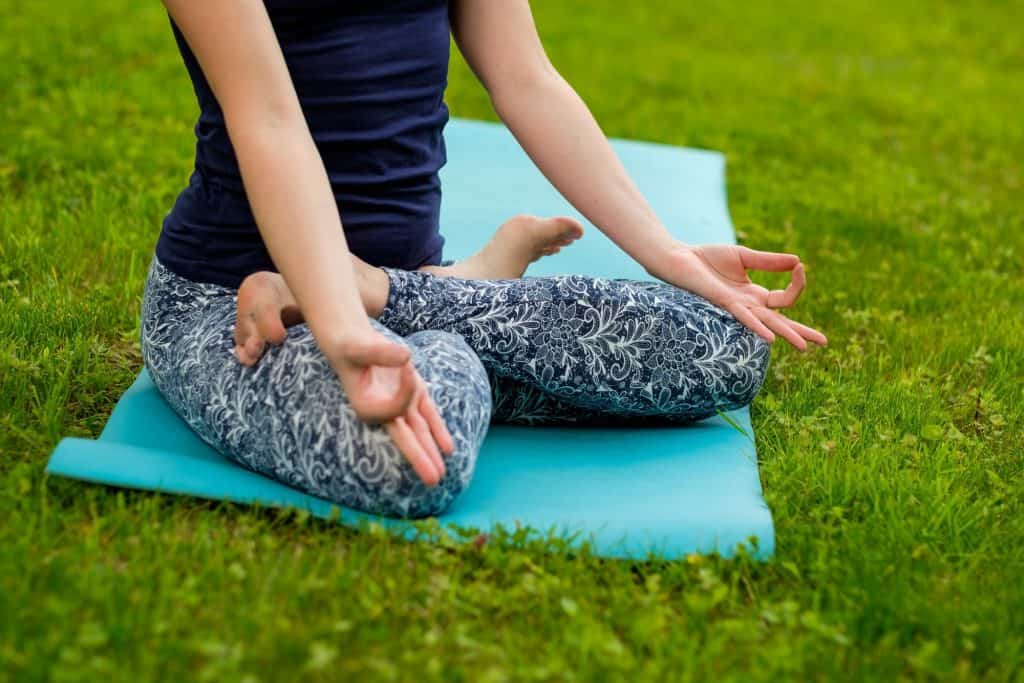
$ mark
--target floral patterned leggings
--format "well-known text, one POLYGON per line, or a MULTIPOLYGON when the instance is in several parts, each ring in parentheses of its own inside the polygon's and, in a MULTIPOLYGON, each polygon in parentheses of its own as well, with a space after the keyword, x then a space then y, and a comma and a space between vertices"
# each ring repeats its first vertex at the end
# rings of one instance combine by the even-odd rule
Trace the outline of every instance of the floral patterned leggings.
POLYGON ((413 361, 454 438, 456 449, 446 460, 445 476, 435 488, 423 484, 381 425, 368 425, 355 415, 336 376, 305 323, 289 327, 284 344, 270 345, 256 367, 243 366, 233 354, 237 289, 185 279, 168 269, 153 255, 147 277, 141 310, 141 348, 150 377, 175 412, 208 444, 237 463, 293 487, 350 508, 392 517, 422 517, 441 513, 470 484, 478 452, 491 421, 525 424, 691 422, 748 404, 760 390, 769 361, 769 345, 723 310, 698 296, 665 283, 571 275, 498 280, 470 280, 384 267, 391 285, 384 312, 370 324, 387 337, 410 348, 413 361))

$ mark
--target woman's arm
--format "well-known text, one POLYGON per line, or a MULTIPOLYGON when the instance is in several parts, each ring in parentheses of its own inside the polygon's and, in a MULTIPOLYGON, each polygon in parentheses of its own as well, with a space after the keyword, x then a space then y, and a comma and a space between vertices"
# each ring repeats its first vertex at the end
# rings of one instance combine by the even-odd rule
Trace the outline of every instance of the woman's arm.
MULTIPOLYGON (((293 293, 318 344, 337 371, 356 414, 366 421, 388 421, 389 431, 418 471, 426 455, 416 446, 404 416, 426 389, 412 365, 409 349, 391 341, 373 329, 359 295, 358 284, 325 167, 312 138, 267 11, 260 0, 165 0, 165 4, 195 54, 222 110, 248 198, 262 238, 277 268, 293 293)), ((451 441, 437 414, 427 416, 446 449, 451 441)), ((421 448, 434 456, 436 448, 424 443, 421 448)))
POLYGON ((223 112, 248 197, 265 245, 300 305, 318 341, 336 343, 345 335, 367 330, 370 326, 358 295, 356 279, 338 213, 322 161, 313 142, 265 8, 257 0, 216 0, 212 1, 166 0, 165 4, 194 52, 223 112))
POLYGON ((553 67, 541 44, 527 0, 455 0, 452 11, 453 32, 461 52, 490 95, 493 107, 537 166, 570 203, 653 276, 699 294, 720 305, 767 340, 774 341, 773 329, 803 351, 807 340, 825 344, 825 336, 767 309, 792 305, 803 287, 803 271, 795 255, 772 254, 735 246, 693 247, 678 240, 667 230, 626 172, 585 103, 553 67), (746 275, 746 268, 794 271, 794 283, 784 291, 771 292, 752 283, 746 275))
POLYGON ((461 52, 490 95, 493 107, 530 157, 565 198, 622 249, 649 270, 668 247, 678 244, 651 208, 621 164, 585 103, 552 65, 541 44, 527 0, 496 2, 485 0, 458 0, 453 6, 453 32, 461 52))

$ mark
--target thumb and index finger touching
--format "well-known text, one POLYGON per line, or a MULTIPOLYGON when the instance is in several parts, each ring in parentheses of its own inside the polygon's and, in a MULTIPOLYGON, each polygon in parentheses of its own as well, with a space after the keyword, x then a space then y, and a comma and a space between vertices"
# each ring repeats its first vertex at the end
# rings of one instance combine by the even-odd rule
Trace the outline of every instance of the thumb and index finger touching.
POLYGON ((783 272, 793 270, 800 262, 800 258, 794 254, 770 252, 756 250, 740 245, 739 252, 744 268, 772 272, 783 272))
MULTIPOLYGON (((741 246, 738 251, 744 268, 769 272, 791 272, 792 276, 789 283, 784 290, 771 290, 767 292, 764 312, 766 316, 780 316, 769 309, 785 308, 793 306, 806 286, 806 275, 804 266, 799 257, 794 254, 761 251, 741 246)), ((794 345, 803 349, 804 345, 797 337, 812 341, 820 345, 827 345, 827 337, 819 331, 781 316, 785 324, 786 339, 796 340, 794 345)), ((760 333, 764 330, 754 330, 760 333)))
POLYGON ((363 396, 372 399, 363 401, 361 416, 365 420, 380 421, 389 420, 405 413, 418 392, 419 386, 417 373, 411 359, 411 350, 380 335, 371 336, 353 343, 346 351, 346 362, 355 367, 358 374, 358 386, 356 390, 363 396))
POLYGON ((802 293, 806 285, 806 275, 804 266, 799 257, 794 254, 761 251, 741 246, 739 252, 744 268, 769 272, 791 272, 792 276, 788 285, 784 290, 772 290, 768 292, 765 306, 769 308, 785 308, 793 305, 802 293))

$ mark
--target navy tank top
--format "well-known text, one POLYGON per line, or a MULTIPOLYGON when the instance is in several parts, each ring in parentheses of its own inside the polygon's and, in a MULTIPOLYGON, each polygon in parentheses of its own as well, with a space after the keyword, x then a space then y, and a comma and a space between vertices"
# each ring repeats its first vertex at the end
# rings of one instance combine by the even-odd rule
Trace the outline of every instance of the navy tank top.
MULTIPOLYGON (((328 174, 350 251, 371 264, 412 270, 426 264, 440 265, 444 240, 439 231, 441 190, 438 172, 447 160, 442 130, 450 117, 443 98, 448 76, 450 29, 447 0, 266 0, 266 5, 306 119, 328 174)), ((259 233, 245 191, 222 111, 195 57, 172 18, 171 26, 201 109, 194 131, 197 139, 194 171, 163 223, 156 249, 157 257, 171 270, 189 279, 237 288, 245 277, 255 271, 276 269, 259 233)))

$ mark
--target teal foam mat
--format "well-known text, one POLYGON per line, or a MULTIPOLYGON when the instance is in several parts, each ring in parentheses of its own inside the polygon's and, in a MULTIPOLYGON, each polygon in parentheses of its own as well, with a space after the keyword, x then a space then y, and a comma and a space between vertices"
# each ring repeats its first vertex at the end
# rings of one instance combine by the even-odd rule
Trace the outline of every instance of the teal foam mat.
MULTIPOLYGON (((438 520, 487 531, 498 523, 511 531, 518 525, 566 537, 574 545, 587 542, 601 556, 644 559, 651 553, 667 558, 714 550, 732 556, 737 546, 757 537, 755 556, 764 558, 774 553, 773 519, 763 500, 748 410, 744 409, 687 426, 601 427, 534 427, 491 424, 470 486, 438 520)), ((293 506, 352 525, 371 520, 407 537, 423 537, 412 524, 346 509, 304 494, 231 463, 200 440, 168 407, 144 370, 119 401, 98 440, 67 437, 59 442, 46 469, 49 473, 104 484, 272 506, 293 506)), ((500 223, 516 213, 577 215, 528 160, 506 128, 494 124, 453 119, 446 130, 449 162, 443 171, 442 230, 446 238, 445 258, 459 259, 481 247, 500 223)), ((640 188, 669 228, 690 244, 735 241, 725 199, 723 158, 719 153, 615 139, 612 145, 640 188)), ((652 278, 594 227, 585 222, 586 234, 578 242, 530 266, 527 276, 573 272, 605 277, 652 278)))

